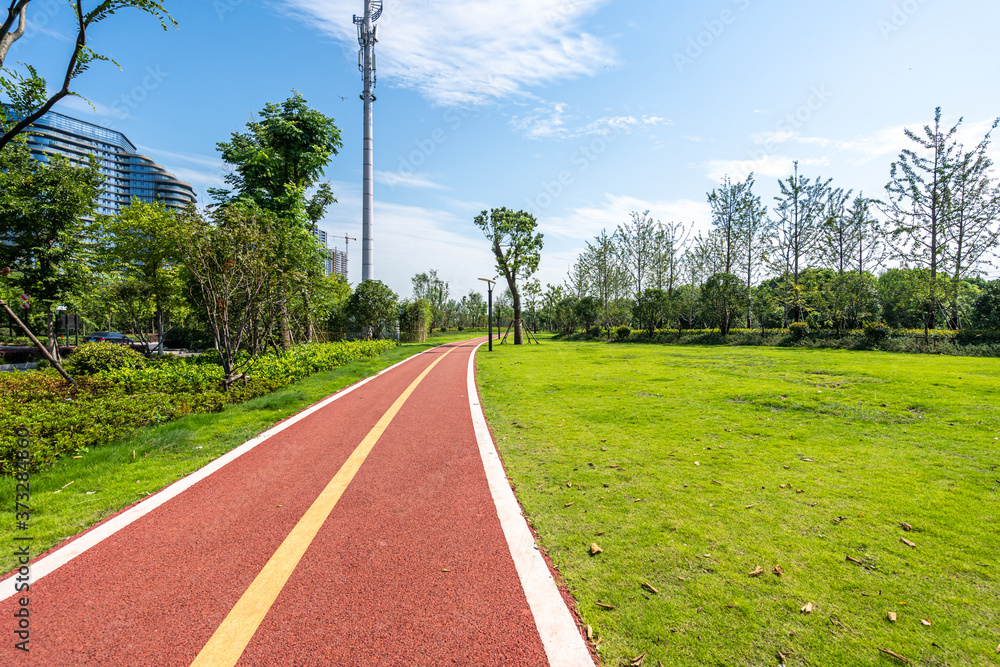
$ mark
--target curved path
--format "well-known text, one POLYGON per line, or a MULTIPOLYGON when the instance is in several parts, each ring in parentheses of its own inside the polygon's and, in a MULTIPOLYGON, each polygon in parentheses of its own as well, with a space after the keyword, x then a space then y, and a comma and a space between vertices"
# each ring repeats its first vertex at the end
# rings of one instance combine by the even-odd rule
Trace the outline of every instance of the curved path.
MULTIPOLYGON (((480 409, 473 378, 474 343, 459 343, 430 350, 317 404, 198 472, 94 528, 32 564, 30 653, 14 650, 13 632, 3 631, 0 665, 342 665, 594 665, 587 647, 534 544, 507 483, 480 409)), ((0 584, 0 627, 11 630, 17 597, 10 577, 0 584)))

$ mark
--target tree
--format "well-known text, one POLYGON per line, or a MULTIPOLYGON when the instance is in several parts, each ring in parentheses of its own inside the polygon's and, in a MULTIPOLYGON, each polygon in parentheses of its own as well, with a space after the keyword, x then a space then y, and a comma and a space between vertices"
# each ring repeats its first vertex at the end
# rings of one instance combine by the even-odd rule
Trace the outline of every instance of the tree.
POLYGON ((741 318, 748 302, 746 294, 747 289, 740 278, 732 274, 721 273, 712 275, 706 282, 701 291, 701 301, 704 313, 710 323, 718 328, 722 336, 728 336, 732 325, 741 318))
POLYGON ((17 141, 0 152, 0 267, 9 267, 9 284, 32 297, 32 301, 45 315, 48 354, 58 360, 58 348, 55 334, 56 306, 79 295, 87 285, 94 261, 88 237, 93 236, 90 221, 103 181, 99 167, 94 160, 79 166, 60 156, 53 156, 47 163, 33 159, 23 141, 17 141))
POLYGON ((601 309, 600 318, 602 324, 607 328, 615 323, 614 311, 617 303, 626 293, 628 280, 627 273, 619 259, 614 236, 608 234, 606 230, 602 230, 601 234, 594 239, 594 243, 587 242, 586 248, 580 259, 587 274, 592 296, 596 298, 601 309))
POLYGON ((945 252, 951 188, 960 151, 955 139, 961 120, 947 132, 943 130, 941 124, 941 110, 939 106, 935 112, 934 126, 924 125, 924 137, 906 128, 905 135, 916 145, 916 149, 905 148, 891 167, 891 181, 885 186, 889 199, 885 207, 892 226, 892 237, 896 257, 912 266, 927 268, 927 284, 921 287, 928 300, 923 304, 925 331, 934 327, 935 315, 946 295, 939 288, 938 275, 945 252))
MULTIPOLYGON (((164 334, 164 315, 176 306, 182 291, 180 276, 180 249, 170 241, 177 235, 177 222, 175 214, 161 202, 146 203, 134 198, 132 203, 104 225, 105 254, 110 270, 124 278, 127 289, 142 303, 151 306, 158 336, 158 349, 162 354, 164 334)), ((136 323, 136 333, 143 335, 144 326, 140 328, 138 315, 148 309, 142 308, 134 311, 133 319, 136 323)))
POLYGON ((805 268, 821 238, 818 229, 822 222, 825 203, 831 181, 814 180, 800 176, 796 160, 794 174, 785 181, 779 181, 781 195, 775 198, 777 205, 774 210, 776 215, 771 255, 772 269, 775 273, 789 275, 791 282, 787 293, 791 300, 785 304, 786 312, 791 311, 796 321, 801 321, 803 312, 802 304, 798 301, 800 272, 805 268))
POLYGON ((267 103, 257 119, 248 123, 244 133, 233 132, 230 141, 217 144, 223 159, 232 169, 224 178, 233 190, 213 189, 209 193, 223 205, 240 200, 248 200, 275 214, 268 230, 277 240, 275 267, 277 271, 282 344, 287 348, 291 343, 290 302, 292 295, 302 295, 304 310, 309 311, 307 281, 322 271, 322 255, 317 241, 311 232, 329 204, 336 201, 328 184, 318 183, 323 171, 342 146, 340 132, 333 119, 311 108, 300 94, 293 91, 294 95, 280 104, 267 103), (310 199, 305 196, 312 187, 319 187, 310 199))
POLYGON ((636 323, 651 336, 667 315, 669 307, 669 300, 667 294, 663 290, 655 288, 646 288, 636 301, 633 307, 633 317, 636 323))
POLYGON ((496 270, 504 276, 512 296, 515 340, 515 345, 523 345, 521 296, 518 287, 518 279, 527 280, 537 271, 543 242, 543 235, 535 232, 538 223, 533 216, 523 211, 514 212, 506 208, 496 208, 491 211, 484 211, 473 221, 490 242, 496 261, 496 270))
POLYGON ((649 215, 648 210, 641 214, 637 212, 631 212, 631 223, 620 224, 615 232, 620 260, 625 268, 630 280, 630 288, 637 299, 641 294, 649 277, 654 261, 656 223, 649 215))
POLYGON ((162 28, 166 31, 168 22, 176 28, 176 23, 160 2, 149 0, 103 0, 85 12, 83 0, 72 0, 77 35, 59 89, 50 94, 45 80, 32 65, 26 65, 24 74, 5 69, 5 61, 13 45, 25 34, 28 27, 28 10, 31 0, 11 0, 6 17, 0 27, 0 87, 10 99, 16 117, 10 119, 0 104, 0 151, 4 150, 13 139, 49 111, 61 99, 76 94, 71 89, 74 80, 89 69, 94 61, 115 61, 92 50, 87 43, 88 31, 106 19, 127 8, 134 8, 149 14, 158 19, 162 28))
POLYGON ((722 187, 708 194, 708 201, 712 208, 712 222, 721 254, 721 264, 719 268, 722 273, 740 273, 746 277, 745 283, 748 300, 746 308, 748 329, 751 325, 753 285, 756 276, 760 270, 760 263, 764 255, 764 246, 768 239, 767 209, 761 203, 761 198, 753 194, 754 176, 751 172, 743 183, 732 184, 727 176, 722 187))
POLYGON ((987 284, 982 293, 976 301, 973 310, 972 319, 976 328, 983 329, 1000 330, 1000 280, 996 280, 987 284))
POLYGON ((577 300, 574 306, 574 314, 577 320, 583 325, 584 329, 589 329, 599 317, 600 307, 596 300, 593 297, 587 296, 577 300))
POLYGON ((358 285, 348 301, 348 312, 356 324, 365 334, 366 338, 381 338, 387 325, 395 324, 398 313, 398 297, 387 285, 377 280, 368 280, 358 285))
POLYGON ((439 278, 436 269, 425 273, 416 274, 411 280, 414 300, 425 300, 430 308, 431 317, 429 321, 430 327, 440 327, 446 325, 447 310, 446 306, 449 296, 449 283, 439 278))
POLYGON ((203 313, 225 373, 226 388, 242 377, 261 346, 255 338, 267 329, 259 325, 276 294, 271 288, 274 275, 273 259, 276 239, 265 231, 268 227, 267 218, 273 218, 274 214, 263 210, 253 202, 240 202, 215 209, 206 220, 192 207, 181 216, 176 231, 174 246, 182 261, 191 300, 203 313), (250 354, 240 355, 240 350, 246 350, 250 354))
POLYGON ((1000 122, 998 118, 983 141, 967 153, 960 150, 947 203, 948 207, 947 224, 945 228, 946 241, 942 259, 951 276, 950 301, 950 328, 957 329, 963 327, 959 299, 962 281, 976 272, 978 267, 985 263, 987 255, 996 249, 1000 240, 1000 186, 991 175, 993 164, 987 153, 991 133, 1000 122))

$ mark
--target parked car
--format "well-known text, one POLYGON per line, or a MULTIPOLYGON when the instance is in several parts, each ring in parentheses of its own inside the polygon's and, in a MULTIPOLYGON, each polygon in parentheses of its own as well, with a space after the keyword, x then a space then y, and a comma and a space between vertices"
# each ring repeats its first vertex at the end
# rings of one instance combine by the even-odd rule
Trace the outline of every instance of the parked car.
POLYGON ((133 345, 134 341, 123 334, 116 332, 97 332, 86 337, 84 342, 106 342, 123 345, 133 345))

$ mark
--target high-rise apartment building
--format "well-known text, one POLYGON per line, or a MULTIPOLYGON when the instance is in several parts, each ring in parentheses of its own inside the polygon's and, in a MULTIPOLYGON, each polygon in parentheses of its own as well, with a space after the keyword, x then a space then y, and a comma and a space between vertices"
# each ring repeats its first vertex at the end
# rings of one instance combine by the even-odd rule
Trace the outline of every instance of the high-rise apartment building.
POLYGON ((136 147, 120 132, 50 111, 32 125, 27 134, 28 147, 35 158, 46 162, 51 155, 62 155, 75 162, 85 161, 92 155, 97 159, 101 173, 105 178, 104 191, 98 201, 97 214, 114 215, 136 198, 144 202, 161 201, 169 208, 182 209, 197 200, 193 186, 179 180, 151 159, 138 153, 136 147))
POLYGON ((323 247, 324 259, 324 268, 327 276, 338 274, 347 279, 347 253, 334 249, 328 248, 328 233, 313 226, 311 231, 323 247))

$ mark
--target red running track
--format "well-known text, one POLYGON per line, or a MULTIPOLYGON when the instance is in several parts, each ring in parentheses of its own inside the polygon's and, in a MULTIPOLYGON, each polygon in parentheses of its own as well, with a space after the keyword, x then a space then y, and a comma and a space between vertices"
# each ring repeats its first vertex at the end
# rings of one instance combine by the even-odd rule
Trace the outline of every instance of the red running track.
MULTIPOLYGON (((488 486, 470 414, 466 375, 475 344, 464 343, 435 349, 411 359, 271 437, 205 479, 31 585, 30 653, 15 650, 12 632, 4 632, 0 665, 190 665, 297 523, 384 414, 423 371, 440 360, 400 408, 312 541, 242 653, 237 665, 549 665, 488 486)), ((18 595, 0 602, 0 627, 11 628, 18 595)))

